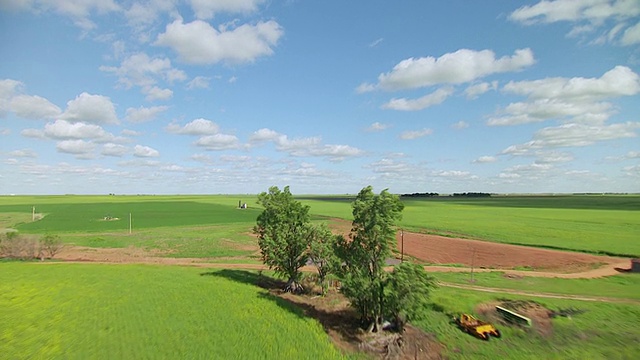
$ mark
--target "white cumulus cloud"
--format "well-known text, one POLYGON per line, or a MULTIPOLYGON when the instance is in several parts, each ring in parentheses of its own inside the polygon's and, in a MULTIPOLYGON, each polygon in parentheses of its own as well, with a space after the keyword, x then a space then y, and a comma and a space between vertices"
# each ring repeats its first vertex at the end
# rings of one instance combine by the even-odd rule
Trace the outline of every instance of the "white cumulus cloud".
POLYGON ((95 145, 89 142, 82 140, 64 140, 56 143, 56 148, 59 152, 76 155, 76 157, 81 158, 90 158, 93 156, 91 154, 95 147, 95 145))
POLYGON ((109 97, 98 95, 94 95, 84 92, 67 103, 67 108, 64 113, 59 118, 71 122, 80 122, 100 124, 120 124, 116 114, 114 106, 109 97))
POLYGON ((258 22, 256 25, 244 24, 231 29, 224 27, 217 30, 206 22, 199 20, 184 24, 181 18, 167 25, 165 32, 158 35, 155 44, 173 49, 178 55, 181 61, 192 64, 214 64, 219 62, 240 63, 252 62, 259 57, 273 54, 273 50, 284 33, 282 27, 275 21, 258 22))
POLYGON ((157 157, 161 154, 157 150, 147 146, 137 145, 134 148, 134 150, 133 155, 137 157, 144 157, 142 158, 151 157, 157 157))
POLYGON ((219 151, 221 150, 236 149, 240 147, 240 141, 235 135, 225 134, 217 133, 219 134, 207 135, 202 137, 197 140, 194 144, 207 150, 219 151))
POLYGON ((437 58, 433 57, 412 58, 406 59, 397 64, 390 72, 379 75, 377 85, 363 84, 358 88, 360 92, 378 89, 391 91, 426 87, 441 84, 457 84, 469 82, 496 73, 519 71, 535 63, 534 55, 530 48, 516 50, 512 56, 506 56, 496 59, 494 51, 484 50, 479 51, 467 49, 461 49, 455 52, 445 54, 437 58))

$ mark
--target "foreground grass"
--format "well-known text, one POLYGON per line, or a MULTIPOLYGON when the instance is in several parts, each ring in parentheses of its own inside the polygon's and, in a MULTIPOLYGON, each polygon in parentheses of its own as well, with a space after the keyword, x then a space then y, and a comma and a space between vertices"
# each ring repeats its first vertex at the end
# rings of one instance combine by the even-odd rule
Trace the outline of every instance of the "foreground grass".
MULTIPOLYGON (((534 277, 512 278, 505 277, 503 272, 475 272, 473 285, 494 288, 517 290, 532 292, 597 297, 617 298, 622 299, 640 300, 640 277, 635 274, 624 274, 602 278, 588 279, 565 279, 534 277)), ((470 273, 461 273, 445 272, 447 273, 432 273, 439 281, 460 284, 469 285, 470 273)))
POLYGON ((437 337, 446 347, 445 355, 452 359, 637 359, 637 345, 640 341, 640 330, 637 325, 640 320, 640 306, 621 304, 598 303, 570 300, 529 298, 505 294, 490 294, 447 288, 440 288, 432 292, 435 311, 429 311, 425 319, 416 324, 426 331, 435 333, 437 337), (451 323, 451 315, 462 313, 474 313, 477 305, 505 298, 512 299, 532 299, 549 309, 556 310, 563 308, 578 308, 587 312, 570 318, 556 318, 552 320, 553 327, 551 333, 544 335, 539 334, 535 329, 524 329, 505 326, 499 327, 503 335, 501 339, 493 339, 487 342, 475 338, 464 333, 451 323))
POLYGON ((208 358, 276 359, 289 358, 341 358, 340 354, 333 346, 319 324, 314 320, 303 316, 301 312, 254 286, 198 269, 175 267, 160 267, 136 265, 83 265, 0 262, 0 353, 6 359, 23 359, 32 358, 61 359, 208 358))

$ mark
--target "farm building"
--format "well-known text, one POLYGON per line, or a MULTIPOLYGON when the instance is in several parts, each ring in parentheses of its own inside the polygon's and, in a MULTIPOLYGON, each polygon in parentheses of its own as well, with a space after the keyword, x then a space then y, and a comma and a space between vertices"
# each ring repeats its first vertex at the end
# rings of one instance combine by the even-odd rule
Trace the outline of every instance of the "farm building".
POLYGON ((631 272, 640 273, 640 258, 633 258, 635 259, 631 259, 631 272))

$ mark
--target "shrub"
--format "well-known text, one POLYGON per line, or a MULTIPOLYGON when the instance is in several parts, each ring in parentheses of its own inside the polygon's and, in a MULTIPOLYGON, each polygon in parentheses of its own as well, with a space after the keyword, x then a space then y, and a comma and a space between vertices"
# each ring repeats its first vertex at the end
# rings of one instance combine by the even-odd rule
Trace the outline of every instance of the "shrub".
POLYGON ((40 252, 39 257, 44 258, 42 257, 52 258, 64 247, 58 235, 54 235, 48 234, 40 241, 40 252))

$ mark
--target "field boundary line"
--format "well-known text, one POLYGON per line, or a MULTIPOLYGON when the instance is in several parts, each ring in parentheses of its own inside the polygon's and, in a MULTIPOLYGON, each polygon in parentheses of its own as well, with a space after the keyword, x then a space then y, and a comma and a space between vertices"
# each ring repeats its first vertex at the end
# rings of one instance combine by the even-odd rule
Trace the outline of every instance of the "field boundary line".
POLYGON ((438 286, 483 292, 494 293, 504 293, 516 295, 529 296, 547 298, 561 299, 585 301, 595 302, 618 303, 624 303, 640 305, 640 300, 624 298, 598 297, 594 297, 581 295, 561 294, 538 292, 534 292, 511 289, 496 288, 473 285, 467 285, 444 282, 438 282, 438 286))

